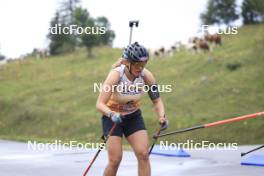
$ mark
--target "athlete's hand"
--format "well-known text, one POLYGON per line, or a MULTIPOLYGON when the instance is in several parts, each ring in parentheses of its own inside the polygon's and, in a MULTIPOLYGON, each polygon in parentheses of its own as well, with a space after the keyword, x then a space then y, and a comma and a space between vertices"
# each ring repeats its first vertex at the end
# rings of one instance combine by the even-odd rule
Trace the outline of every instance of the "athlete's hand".
POLYGON ((159 118, 159 123, 161 126, 160 130, 163 131, 167 129, 169 125, 169 121, 168 120, 165 116, 164 114, 164 116, 159 118))
POLYGON ((119 124, 122 123, 122 117, 119 113, 111 112, 109 116, 110 116, 111 120, 115 123, 119 124))

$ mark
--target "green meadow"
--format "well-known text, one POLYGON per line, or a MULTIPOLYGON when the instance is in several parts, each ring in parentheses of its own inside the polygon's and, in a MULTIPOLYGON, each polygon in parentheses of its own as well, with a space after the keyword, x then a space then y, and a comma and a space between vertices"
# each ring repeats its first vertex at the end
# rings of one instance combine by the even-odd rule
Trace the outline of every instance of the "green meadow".
MULTIPOLYGON (((93 49, 94 57, 88 59, 85 49, 77 49, 74 53, 49 57, 44 59, 30 58, 12 62, 0 67, 0 139, 6 139, 24 141, 30 140, 45 141, 51 141, 58 139, 65 141, 74 140, 81 142, 98 142, 102 133, 101 126, 101 115, 95 108, 98 91, 94 93, 94 83, 102 83, 110 70, 112 65, 121 55, 122 49, 104 47, 93 49)), ((173 55, 158 59, 151 59, 146 67, 155 75, 158 84, 171 84, 172 92, 162 92, 161 96, 166 108, 166 113, 170 123, 168 132, 175 130, 257 112, 264 111, 264 25, 251 25, 240 28, 237 35, 222 35, 223 45, 214 48, 213 52, 193 54, 183 49, 173 55)), ((236 142, 240 144, 257 144, 264 143, 264 116, 245 121, 189 132, 175 136, 161 138, 173 142, 183 142, 189 139, 196 141, 206 140, 213 142, 236 142)), ((158 127, 158 121, 151 102, 146 94, 141 103, 141 107, 150 138, 158 127)))

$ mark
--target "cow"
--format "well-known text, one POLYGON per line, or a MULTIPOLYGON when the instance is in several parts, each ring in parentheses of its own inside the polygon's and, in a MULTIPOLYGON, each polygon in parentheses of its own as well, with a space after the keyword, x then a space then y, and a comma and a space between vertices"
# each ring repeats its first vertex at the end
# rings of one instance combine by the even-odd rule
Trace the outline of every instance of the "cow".
POLYGON ((206 33, 204 37, 205 40, 210 43, 217 45, 222 45, 222 42, 221 35, 217 34, 212 34, 212 35, 208 33, 206 33))

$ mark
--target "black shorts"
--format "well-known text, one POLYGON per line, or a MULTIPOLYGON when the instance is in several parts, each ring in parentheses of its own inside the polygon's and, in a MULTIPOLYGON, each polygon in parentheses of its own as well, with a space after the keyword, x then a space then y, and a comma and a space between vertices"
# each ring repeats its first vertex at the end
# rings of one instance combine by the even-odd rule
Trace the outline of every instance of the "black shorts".
MULTIPOLYGON (((130 114, 124 116, 126 117, 122 118, 122 123, 116 126, 115 130, 113 131, 112 136, 118 136, 122 137, 124 133, 125 137, 127 137, 132 134, 140 130, 146 130, 146 129, 143 118, 141 114, 141 110, 139 108, 138 110, 130 114)), ((107 136, 114 123, 113 123, 109 117, 105 116, 103 116, 102 119, 103 135, 106 136, 107 136)))

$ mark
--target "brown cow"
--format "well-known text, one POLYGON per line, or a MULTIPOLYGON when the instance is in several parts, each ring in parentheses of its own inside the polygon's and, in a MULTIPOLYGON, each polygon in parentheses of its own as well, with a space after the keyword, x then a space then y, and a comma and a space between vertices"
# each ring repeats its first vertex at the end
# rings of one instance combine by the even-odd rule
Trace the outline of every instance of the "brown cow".
POLYGON ((159 52, 162 54, 160 55, 164 55, 165 52, 165 48, 163 47, 162 46, 159 50, 159 52))
POLYGON ((155 57, 159 57, 160 55, 161 54, 157 51, 154 51, 154 55, 155 57))
POLYGON ((208 44, 205 40, 199 39, 197 43, 195 44, 197 44, 199 49, 203 50, 204 52, 209 51, 210 51, 210 48, 208 44))
POLYGON ((196 37, 195 37, 190 40, 193 44, 194 44, 192 48, 195 52, 201 50, 205 52, 207 51, 211 51, 210 47, 207 41, 203 39, 196 37))
POLYGON ((222 42, 221 35, 217 34, 210 35, 208 32, 204 37, 206 41, 210 43, 214 43, 216 45, 222 45, 222 42))

